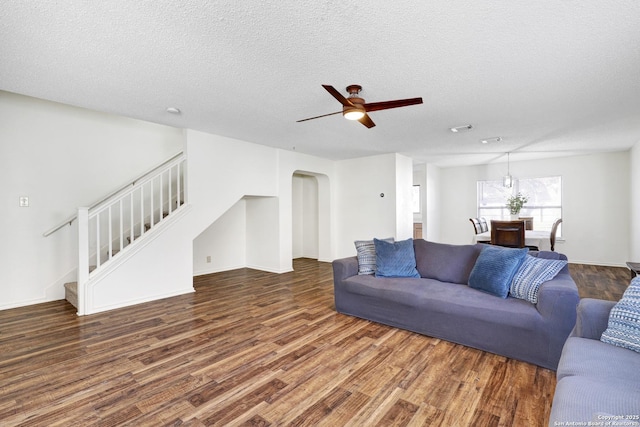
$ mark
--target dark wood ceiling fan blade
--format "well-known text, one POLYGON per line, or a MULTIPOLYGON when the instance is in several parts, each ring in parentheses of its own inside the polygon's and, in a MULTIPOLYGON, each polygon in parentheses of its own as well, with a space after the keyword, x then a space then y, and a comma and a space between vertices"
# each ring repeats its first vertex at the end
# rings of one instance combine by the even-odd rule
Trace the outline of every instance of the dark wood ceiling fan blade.
POLYGON ((369 103, 364 104, 365 109, 367 112, 384 110, 389 109, 407 106, 419 104, 424 103, 421 97, 417 98, 414 98, 388 101, 369 103))
POLYGON ((328 85, 322 85, 328 92, 344 106, 352 106, 354 105, 338 91, 332 86, 328 85))
POLYGON ((315 119, 333 115, 340 114, 343 112, 341 111, 337 111, 339 112, 330 113, 313 117, 298 120, 295 122, 302 122, 315 119))
POLYGON ((358 120, 361 123, 368 128, 373 128, 371 127, 377 126, 375 124, 367 114, 365 114, 362 118, 358 120))

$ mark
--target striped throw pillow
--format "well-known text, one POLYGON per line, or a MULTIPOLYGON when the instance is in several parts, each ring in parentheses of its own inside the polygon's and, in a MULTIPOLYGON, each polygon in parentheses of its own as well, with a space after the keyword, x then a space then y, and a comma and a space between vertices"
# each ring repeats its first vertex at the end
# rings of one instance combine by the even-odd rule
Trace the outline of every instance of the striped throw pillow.
POLYGON ((537 304, 539 289, 542 283, 553 279, 567 264, 567 260, 559 260, 543 259, 531 256, 527 256, 513 278, 510 288, 510 293, 513 297, 526 300, 534 304, 537 304))
MULTIPOLYGON (((357 251, 358 267, 358 275, 373 275, 376 271, 376 255, 375 246, 373 240, 359 240, 354 242, 357 251)), ((395 239, 391 237, 382 240, 392 243, 395 239)))
POLYGON ((640 275, 632 280, 620 301, 611 309, 607 328, 601 337, 601 341, 606 343, 640 352, 640 275))

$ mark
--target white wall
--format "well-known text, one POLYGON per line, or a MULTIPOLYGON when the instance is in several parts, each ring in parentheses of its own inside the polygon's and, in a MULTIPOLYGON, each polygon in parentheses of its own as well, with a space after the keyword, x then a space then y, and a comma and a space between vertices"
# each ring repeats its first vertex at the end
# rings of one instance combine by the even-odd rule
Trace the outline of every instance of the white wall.
POLYGON ((422 223, 426 218, 426 190, 427 186, 426 173, 426 164, 417 164, 413 166, 413 185, 420 185, 420 212, 413 212, 413 223, 422 223))
POLYGON ((238 201, 246 196, 255 196, 274 197, 278 194, 277 149, 234 139, 187 129, 187 142, 189 201, 194 208, 193 227, 194 238, 208 227, 238 201))
POLYGON ((395 154, 395 200, 396 226, 395 235, 396 239, 401 240, 407 239, 413 237, 413 197, 412 193, 413 183, 413 168, 412 159, 403 155, 395 154))
POLYGON ((252 197, 247 199, 247 228, 246 232, 247 238, 246 244, 247 260, 247 267, 265 271, 279 273, 291 271, 290 263, 284 266, 280 264, 279 217, 280 211, 280 207, 278 199, 274 197, 252 197))
POLYGON ((3 244, 0 248, 0 309, 8 308, 64 298, 63 283, 75 279, 77 264, 77 226, 66 227, 45 239, 42 234, 76 212, 77 207, 86 206, 182 150, 183 135, 181 130, 150 123, 73 107, 0 91, 0 183, 0 210, 2 214, 0 228, 3 244), (17 207, 19 196, 29 196, 30 206, 26 208, 17 207))
POLYGON ((441 172, 439 167, 434 165, 426 165, 426 195, 423 207, 426 213, 426 218, 423 218, 423 238, 430 241, 437 242, 442 242, 441 232, 442 226, 442 219, 440 207, 442 204, 442 188, 440 176, 441 172))
MULTIPOLYGON (((536 177, 558 175, 562 176, 563 188, 563 241, 557 242, 555 250, 567 254, 570 262, 605 265, 623 266, 629 257, 630 239, 630 181, 629 152, 609 153, 520 162, 511 162, 511 173, 516 177, 536 177)), ((473 232, 468 219, 476 216, 476 184, 478 180, 498 179, 505 173, 503 164, 470 167, 448 168, 440 170, 441 205, 439 209, 441 217, 441 241, 456 244, 463 244, 471 242, 473 232)))
POLYGON ((398 239, 412 237, 412 214, 411 191, 413 179, 413 169, 410 158, 396 154, 385 154, 374 156, 340 161, 336 162, 339 187, 337 191, 337 214, 339 218, 337 229, 337 258, 355 255, 354 241, 378 238, 394 237, 398 239), (403 192, 398 200, 398 190, 403 192))
POLYGON ((630 210, 630 250, 629 261, 640 262, 640 140, 634 146, 630 152, 630 160, 629 164, 630 170, 630 191, 628 197, 631 205, 630 210))
MULTIPOLYGON (((246 198, 245 213, 245 266, 276 272, 291 271, 293 255, 293 178, 296 174, 313 179, 317 188, 313 197, 318 205, 310 209, 315 211, 317 226, 316 241, 310 240, 318 259, 328 261, 333 259, 333 235, 331 215, 332 184, 334 172, 334 162, 310 156, 200 132, 187 130, 187 140, 189 163, 189 199, 194 208, 193 230, 197 239, 194 243, 195 263, 199 263, 207 256, 200 249, 217 247, 216 241, 227 241, 218 225, 212 225, 228 208, 242 198, 246 198), (209 228, 207 233, 201 232, 209 228)), ((230 263, 227 269, 238 267, 230 263)))
POLYGON ((193 240, 193 276, 246 267, 246 241, 247 237, 246 200, 243 198, 235 204, 193 240), (210 256, 210 263, 206 260, 210 256))

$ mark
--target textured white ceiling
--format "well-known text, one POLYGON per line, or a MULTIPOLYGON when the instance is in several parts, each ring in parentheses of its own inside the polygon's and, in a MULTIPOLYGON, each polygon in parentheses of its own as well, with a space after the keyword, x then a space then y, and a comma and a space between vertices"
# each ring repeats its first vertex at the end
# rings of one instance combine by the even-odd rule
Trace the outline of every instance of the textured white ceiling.
POLYGON ((627 149, 640 139, 640 1, 632 0, 451 1, 361 0, 281 0, 274 2, 230 0, 150 1, 4 0, 0 6, 0 89, 45 99, 179 127, 190 128, 337 160, 396 151, 440 166, 475 164, 503 161, 505 152, 512 152, 512 160, 627 149), (425 104, 369 114, 377 126, 370 129, 337 115, 301 123, 295 120, 341 110, 339 103, 320 86, 327 83, 342 91, 348 84, 360 84, 367 103, 422 96, 425 104), (452 134, 448 127, 473 124, 472 132, 452 134), (501 135, 503 142, 483 145, 480 139, 501 135), (166 107, 179 107, 182 115, 167 114, 166 107))

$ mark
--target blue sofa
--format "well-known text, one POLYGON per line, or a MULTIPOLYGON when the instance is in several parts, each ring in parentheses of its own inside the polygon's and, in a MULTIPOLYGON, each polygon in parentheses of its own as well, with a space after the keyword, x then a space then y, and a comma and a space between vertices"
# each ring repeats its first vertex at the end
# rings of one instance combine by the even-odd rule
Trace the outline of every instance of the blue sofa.
MULTIPOLYGON (((414 241, 415 258, 420 278, 386 278, 358 274, 358 260, 356 256, 333 261, 335 307, 338 312, 404 329, 527 362, 550 369, 556 370, 564 343, 575 324, 577 306, 579 299, 577 288, 566 266, 551 280, 541 285, 537 304, 509 296, 505 299, 488 294, 467 286, 468 279, 483 245, 446 245, 418 239, 414 241)), ((563 254, 541 251, 526 255, 550 259, 567 259, 563 254)))
POLYGON ((550 418, 549 426, 569 425, 640 426, 640 353, 632 350, 604 343, 600 339, 608 324, 610 312, 616 302, 585 298, 578 304, 576 325, 564 346, 556 375, 557 381, 550 418))

